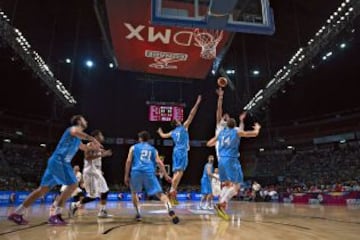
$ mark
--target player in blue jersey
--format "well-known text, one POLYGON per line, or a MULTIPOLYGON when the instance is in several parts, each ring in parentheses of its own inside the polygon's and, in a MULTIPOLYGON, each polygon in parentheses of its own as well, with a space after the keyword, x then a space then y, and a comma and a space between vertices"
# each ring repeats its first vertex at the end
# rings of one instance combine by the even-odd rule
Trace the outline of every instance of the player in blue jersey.
POLYGON ((164 204, 174 224, 178 224, 179 219, 176 215, 168 198, 163 192, 156 175, 156 166, 159 166, 166 180, 171 181, 171 179, 168 175, 162 162, 159 157, 157 150, 152 146, 148 142, 150 135, 147 131, 143 131, 138 134, 139 142, 131 147, 129 151, 126 163, 124 181, 126 185, 131 187, 132 199, 136 212, 136 220, 140 221, 141 217, 139 209, 139 201, 137 193, 142 191, 143 187, 149 196, 156 195, 164 204))
POLYGON ((208 162, 204 165, 203 175, 201 179, 201 191, 202 197, 200 203, 200 209, 212 209, 212 197, 213 197, 212 193, 212 189, 211 182, 212 178, 217 178, 217 177, 213 175, 214 168, 213 166, 214 160, 214 156, 209 154, 208 158, 208 162))
POLYGON ((199 95, 195 104, 191 110, 187 120, 183 123, 179 120, 173 120, 171 124, 174 128, 171 132, 165 133, 163 131, 160 127, 158 130, 158 134, 163 138, 172 138, 174 145, 172 157, 172 165, 173 177, 171 187, 168 195, 173 205, 177 205, 178 203, 176 196, 177 192, 177 188, 180 182, 184 172, 187 167, 188 163, 188 152, 190 147, 189 144, 189 136, 188 129, 196 114, 200 104, 201 100, 201 95, 199 95))
POLYGON ((261 126, 257 123, 253 126, 253 131, 245 131, 239 128, 235 128, 236 124, 235 119, 231 118, 227 121, 227 127, 212 139, 208 141, 207 146, 214 146, 218 141, 219 147, 219 160, 218 158, 219 165, 219 172, 220 180, 224 185, 221 192, 220 196, 219 203, 215 205, 215 209, 218 215, 224 219, 229 221, 229 217, 225 211, 228 203, 238 192, 240 188, 240 185, 243 181, 243 175, 241 166, 239 160, 239 151, 240 141, 241 137, 249 138, 250 137, 257 137, 260 131, 261 126))
POLYGON ((55 150, 48 161, 47 167, 43 176, 40 186, 29 195, 20 206, 18 206, 14 212, 8 216, 8 219, 20 225, 24 225, 28 223, 23 217, 23 215, 28 207, 37 199, 45 195, 50 189, 56 185, 67 185, 67 187, 61 194, 57 201, 54 202, 55 211, 53 213, 49 218, 48 223, 55 225, 63 225, 67 223, 62 219, 61 214, 63 208, 66 201, 71 195, 77 187, 77 180, 70 162, 79 148, 84 151, 88 150, 87 146, 80 141, 83 140, 92 141, 94 150, 99 150, 102 146, 95 138, 83 132, 87 127, 87 122, 83 116, 79 115, 76 115, 71 118, 71 127, 67 128, 63 134, 55 150))

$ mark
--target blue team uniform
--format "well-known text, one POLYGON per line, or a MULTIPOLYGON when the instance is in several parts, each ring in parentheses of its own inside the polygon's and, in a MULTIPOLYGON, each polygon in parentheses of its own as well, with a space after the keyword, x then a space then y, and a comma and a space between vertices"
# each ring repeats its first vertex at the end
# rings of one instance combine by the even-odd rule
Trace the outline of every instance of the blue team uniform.
POLYGON ((71 127, 66 129, 61 138, 55 150, 51 156, 48 161, 47 167, 43 176, 40 186, 45 186, 52 187, 56 185, 71 185, 77 182, 77 180, 71 165, 71 161, 78 150, 81 143, 80 139, 71 135, 70 132, 71 127))
POLYGON ((243 183, 243 174, 242 169, 240 163, 238 159, 239 153, 240 138, 237 133, 237 129, 232 129, 226 128, 220 132, 217 139, 219 147, 219 166, 218 164, 220 180, 222 182, 226 181, 230 181, 234 183, 243 183))
POLYGON ((137 144, 133 145, 133 156, 131 170, 130 183, 130 187, 132 192, 141 192, 144 187, 148 195, 154 195, 162 192, 162 189, 155 174, 157 162, 156 164, 156 158, 157 152, 155 148, 149 144, 144 142, 142 142, 137 144))
POLYGON ((201 194, 208 195, 208 194, 212 194, 211 179, 211 178, 208 174, 207 170, 210 165, 211 171, 212 174, 213 170, 213 164, 209 163, 208 163, 204 166, 203 175, 201 179, 201 194))
POLYGON ((188 162, 189 139, 189 135, 188 132, 183 125, 180 125, 175 128, 171 133, 171 137, 173 140, 175 146, 174 146, 172 158, 173 158, 173 162, 172 171, 174 172, 179 171, 183 171, 187 168, 188 162))

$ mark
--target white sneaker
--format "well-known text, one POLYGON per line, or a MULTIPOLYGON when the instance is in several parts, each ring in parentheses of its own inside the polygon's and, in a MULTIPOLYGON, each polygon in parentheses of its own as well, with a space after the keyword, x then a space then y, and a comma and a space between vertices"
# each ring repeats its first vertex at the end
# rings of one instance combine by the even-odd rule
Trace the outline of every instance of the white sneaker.
POLYGON ((98 214, 98 217, 101 218, 110 218, 114 216, 109 214, 108 214, 106 210, 100 210, 98 214))
POLYGON ((75 214, 78 209, 78 208, 75 202, 72 202, 70 205, 69 213, 69 217, 71 218, 74 217, 75 214))
POLYGON ((207 210, 208 209, 209 210, 213 210, 214 208, 212 205, 208 206, 207 210))

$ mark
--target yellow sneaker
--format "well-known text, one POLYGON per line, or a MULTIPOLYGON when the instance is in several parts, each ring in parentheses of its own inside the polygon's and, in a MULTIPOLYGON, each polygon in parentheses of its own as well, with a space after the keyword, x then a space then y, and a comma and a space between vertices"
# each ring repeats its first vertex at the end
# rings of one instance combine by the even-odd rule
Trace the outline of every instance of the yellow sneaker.
POLYGON ((230 219, 230 216, 225 212, 225 208, 224 204, 215 204, 214 208, 218 216, 223 219, 227 221, 231 220, 230 219))

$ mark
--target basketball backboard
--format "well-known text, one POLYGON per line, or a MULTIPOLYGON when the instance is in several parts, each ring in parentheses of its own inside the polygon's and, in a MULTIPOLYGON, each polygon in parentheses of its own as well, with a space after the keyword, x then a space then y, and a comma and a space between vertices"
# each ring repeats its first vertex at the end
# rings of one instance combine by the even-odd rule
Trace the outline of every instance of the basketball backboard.
POLYGON ((274 16, 269 4, 269 0, 152 0, 152 9, 151 18, 152 24, 158 25, 182 27, 216 29, 225 30, 231 32, 241 32, 246 33, 272 35, 275 31, 274 16))

